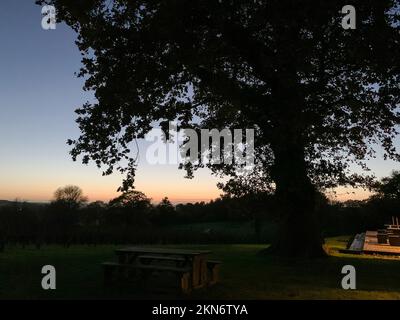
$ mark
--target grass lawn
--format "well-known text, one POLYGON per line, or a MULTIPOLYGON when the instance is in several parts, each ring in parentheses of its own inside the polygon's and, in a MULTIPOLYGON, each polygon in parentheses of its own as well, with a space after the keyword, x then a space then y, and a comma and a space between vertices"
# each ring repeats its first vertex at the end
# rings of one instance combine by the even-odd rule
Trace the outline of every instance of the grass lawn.
MULTIPOLYGON (((307 261, 296 261, 255 255, 264 245, 205 245, 167 246, 177 247, 209 249, 213 251, 213 258, 223 261, 221 272, 221 283, 214 287, 206 290, 195 291, 190 298, 203 299, 400 299, 400 258, 379 258, 372 256, 343 255, 338 253, 338 249, 344 248, 349 237, 328 238, 326 246, 330 253, 329 258, 307 261), (357 290, 341 290, 342 266, 347 264, 353 265, 357 272, 357 290)), ((10 247, 0 255, 0 299, 50 299, 133 298, 174 298, 179 297, 174 293, 144 293, 135 289, 132 284, 117 286, 111 289, 104 289, 102 285, 102 275, 101 262, 115 260, 114 250, 116 246, 74 246, 67 249, 57 246, 49 246, 41 249, 10 247), (48 291, 41 290, 41 267, 46 264, 55 265, 57 272, 57 289, 48 291)))

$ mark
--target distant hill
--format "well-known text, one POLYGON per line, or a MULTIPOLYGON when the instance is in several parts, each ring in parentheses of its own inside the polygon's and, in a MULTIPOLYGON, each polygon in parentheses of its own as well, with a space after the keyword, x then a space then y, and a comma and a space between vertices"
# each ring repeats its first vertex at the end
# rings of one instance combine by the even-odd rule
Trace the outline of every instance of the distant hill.
POLYGON ((46 203, 28 202, 20 201, 16 201, 0 200, 0 207, 9 206, 11 205, 22 204, 25 206, 30 207, 40 207, 46 205, 46 203))
POLYGON ((0 206, 7 205, 9 205, 13 203, 13 202, 5 200, 0 200, 0 206))

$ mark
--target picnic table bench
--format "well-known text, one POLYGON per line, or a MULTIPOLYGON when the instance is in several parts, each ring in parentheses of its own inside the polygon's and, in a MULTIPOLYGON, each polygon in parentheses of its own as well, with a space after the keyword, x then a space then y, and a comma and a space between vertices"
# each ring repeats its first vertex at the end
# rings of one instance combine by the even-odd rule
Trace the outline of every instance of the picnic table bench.
POLYGON ((182 292, 189 293, 191 290, 214 284, 218 281, 220 261, 208 260, 206 259, 211 252, 207 250, 197 250, 177 249, 146 247, 130 247, 114 250, 118 258, 118 262, 106 262, 102 264, 104 271, 104 280, 106 285, 110 284, 113 275, 117 270, 120 274, 127 271, 142 272, 146 277, 154 273, 167 272, 175 274, 179 280, 182 292))
POLYGON ((104 282, 106 286, 111 285, 113 279, 113 275, 117 272, 121 273, 122 272, 132 270, 140 270, 144 272, 142 280, 145 280, 153 272, 168 272, 173 273, 178 276, 180 283, 180 287, 183 293, 191 293, 190 274, 191 269, 187 267, 180 267, 153 265, 142 265, 122 264, 115 262, 104 262, 102 264, 104 271, 104 282))

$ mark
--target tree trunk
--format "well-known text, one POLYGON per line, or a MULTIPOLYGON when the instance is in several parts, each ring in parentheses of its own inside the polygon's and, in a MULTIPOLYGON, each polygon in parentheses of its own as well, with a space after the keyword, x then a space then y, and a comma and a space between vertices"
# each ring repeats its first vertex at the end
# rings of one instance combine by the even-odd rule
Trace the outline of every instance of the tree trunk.
POLYGON ((307 169, 304 154, 304 148, 299 138, 291 136, 293 139, 286 139, 273 147, 275 159, 275 163, 272 173, 276 186, 276 198, 280 215, 280 219, 279 232, 276 240, 267 251, 275 255, 290 257, 302 257, 306 258, 315 257, 320 257, 326 255, 322 247, 323 241, 320 228, 319 221, 315 208, 316 200, 316 190, 307 174, 307 169))

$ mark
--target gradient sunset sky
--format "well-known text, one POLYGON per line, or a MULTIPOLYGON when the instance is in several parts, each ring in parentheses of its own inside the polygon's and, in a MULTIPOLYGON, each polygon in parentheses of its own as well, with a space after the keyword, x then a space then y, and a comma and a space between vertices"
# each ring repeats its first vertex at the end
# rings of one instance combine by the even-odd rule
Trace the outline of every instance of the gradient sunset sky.
MULTIPOLYGON (((51 200, 54 190, 61 186, 72 184, 80 186, 91 201, 98 200, 106 201, 116 196, 122 177, 116 174, 108 177, 102 177, 100 172, 95 166, 85 166, 78 162, 73 162, 68 154, 69 148, 66 144, 67 138, 75 138, 80 134, 75 121, 74 110, 92 97, 82 90, 82 79, 78 79, 74 74, 80 67, 80 54, 74 43, 75 33, 64 25, 57 25, 56 30, 43 30, 41 26, 41 8, 34 4, 34 0, 0 0, 0 7, 0 180, 0 199, 11 200, 46 201, 51 200)), ((174 202, 188 202, 215 199, 220 193, 215 184, 220 181, 206 170, 198 171, 192 180, 184 179, 184 171, 177 169, 177 165, 149 165, 141 155, 136 180, 136 189, 144 192, 156 202, 166 195, 174 202)), ((377 176, 382 177, 400 166, 396 163, 378 158, 368 163, 377 176)), ((338 192, 338 199, 353 198, 361 199, 368 195, 365 191, 357 190, 355 194, 349 194, 341 188, 338 192)))

